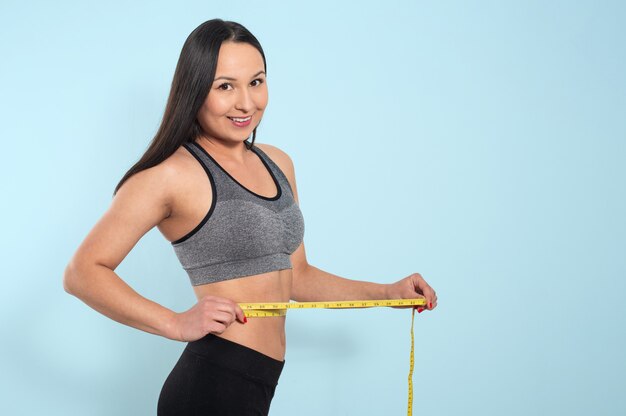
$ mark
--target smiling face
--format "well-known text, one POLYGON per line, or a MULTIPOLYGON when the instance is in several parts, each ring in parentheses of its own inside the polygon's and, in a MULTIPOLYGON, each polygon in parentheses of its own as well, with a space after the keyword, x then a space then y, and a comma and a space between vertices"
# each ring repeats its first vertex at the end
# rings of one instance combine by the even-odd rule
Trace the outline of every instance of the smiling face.
POLYGON ((251 136, 253 129, 259 124, 268 101, 268 95, 263 58, 259 51, 254 47, 247 43, 223 42, 220 48, 215 77, 209 93, 197 115, 197 119, 205 134, 210 139, 224 140, 233 143, 242 142, 251 136), (230 118, 249 119, 242 122, 234 121, 230 118))

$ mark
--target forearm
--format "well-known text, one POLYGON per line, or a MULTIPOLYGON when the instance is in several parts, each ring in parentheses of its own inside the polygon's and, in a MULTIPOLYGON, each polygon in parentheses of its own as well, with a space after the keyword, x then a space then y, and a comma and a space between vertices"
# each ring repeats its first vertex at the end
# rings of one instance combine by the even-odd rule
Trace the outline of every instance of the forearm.
POLYGON ((330 301, 380 299, 385 299, 386 293, 386 285, 377 283, 347 279, 324 271, 312 265, 308 265, 305 269, 295 272, 293 276, 292 292, 291 299, 298 301, 330 301))
POLYGON ((171 339, 175 339, 174 326, 174 317, 176 313, 140 295, 127 284, 110 268, 100 265, 96 265, 75 270, 70 267, 65 271, 64 282, 64 287, 67 292, 77 297, 93 309, 118 322, 144 331, 171 339))

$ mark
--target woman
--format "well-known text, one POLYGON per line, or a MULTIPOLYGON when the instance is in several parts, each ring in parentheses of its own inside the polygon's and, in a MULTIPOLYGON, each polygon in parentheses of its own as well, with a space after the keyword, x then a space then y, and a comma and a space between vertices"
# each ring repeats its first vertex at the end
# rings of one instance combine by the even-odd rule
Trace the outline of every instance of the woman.
POLYGON ((202 24, 192 32, 184 44, 176 69, 164 116, 158 132, 144 155, 125 175, 116 187, 111 206, 86 237, 67 266, 64 277, 64 289, 111 319, 144 331, 187 343, 183 353, 165 381, 159 396, 158 414, 267 415, 285 360, 285 317, 247 319, 237 303, 367 299, 427 298, 427 309, 435 309, 437 302, 436 294, 417 272, 393 284, 383 284, 345 279, 323 271, 307 263, 303 241, 304 223, 299 207, 293 164, 289 156, 277 147, 267 144, 255 144, 256 131, 268 101, 265 55, 257 39, 239 23, 213 19, 202 24), (198 300, 188 311, 177 313, 143 297, 131 289, 114 271, 140 238, 156 225, 169 242, 187 272, 198 300))

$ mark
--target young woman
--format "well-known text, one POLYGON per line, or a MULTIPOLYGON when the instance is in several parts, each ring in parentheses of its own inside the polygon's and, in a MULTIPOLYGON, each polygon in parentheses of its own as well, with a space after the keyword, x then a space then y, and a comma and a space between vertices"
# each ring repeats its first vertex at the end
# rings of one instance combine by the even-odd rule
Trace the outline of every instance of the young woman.
POLYGON ((437 296, 420 274, 415 273, 390 285, 346 279, 323 271, 307 263, 303 241, 304 221, 299 205, 293 164, 289 156, 279 148, 268 144, 255 144, 256 131, 268 102, 267 71, 264 53, 257 39, 243 26, 234 22, 213 19, 202 24, 191 33, 182 48, 161 125, 145 154, 124 176, 116 187, 111 206, 86 237, 67 266, 64 277, 64 289, 103 314, 123 324, 188 344, 164 383, 158 399, 158 415, 267 415, 285 360, 285 317, 247 319, 237 303, 331 300, 426 298, 428 310, 436 308, 437 296), (141 296, 126 284, 114 271, 140 238, 156 225, 170 243, 188 275, 198 300, 189 310, 177 313, 141 296))

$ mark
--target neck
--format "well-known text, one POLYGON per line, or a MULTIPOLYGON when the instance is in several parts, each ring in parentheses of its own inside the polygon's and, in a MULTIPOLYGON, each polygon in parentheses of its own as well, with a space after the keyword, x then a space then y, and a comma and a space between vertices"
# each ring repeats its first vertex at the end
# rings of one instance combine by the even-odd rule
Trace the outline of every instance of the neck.
POLYGON ((203 136, 196 141, 212 155, 216 155, 221 159, 243 164, 248 152, 246 145, 242 142, 223 141, 203 136))

